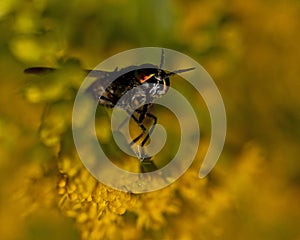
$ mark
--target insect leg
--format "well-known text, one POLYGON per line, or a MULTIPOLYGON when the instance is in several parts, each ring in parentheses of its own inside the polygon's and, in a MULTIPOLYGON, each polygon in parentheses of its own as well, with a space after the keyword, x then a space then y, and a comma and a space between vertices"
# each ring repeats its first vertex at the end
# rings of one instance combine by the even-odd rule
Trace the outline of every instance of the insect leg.
POLYGON ((149 107, 149 104, 145 104, 142 109, 142 110, 137 109, 136 112, 140 113, 139 120, 139 122, 143 122, 143 120, 144 120, 149 107))
POLYGON ((144 151, 143 147, 138 146, 138 150, 137 155, 140 161, 140 170, 143 174, 144 173, 155 171, 158 169, 157 167, 151 158, 152 157, 147 156, 144 151))
POLYGON ((145 133, 145 131, 144 131, 134 139, 132 141, 130 144, 130 146, 131 146, 139 140, 145 133))
POLYGON ((119 126, 118 129, 119 131, 122 127, 123 129, 123 127, 125 124, 125 123, 129 121, 130 117, 129 115, 119 126))
POLYGON ((146 129, 144 125, 140 123, 144 122, 139 120, 141 119, 140 118, 138 119, 132 114, 131 113, 129 110, 126 110, 126 111, 128 115, 128 117, 122 122, 118 128, 118 129, 122 128, 129 119, 132 118, 139 126, 142 130, 144 133, 146 130, 146 129))
POLYGON ((144 133, 146 130, 147 129, 143 126, 144 125, 140 126, 141 124, 143 121, 145 117, 148 107, 147 105, 144 105, 142 111, 138 110, 135 110, 135 112, 140 113, 140 115, 138 119, 133 116, 134 117, 130 116, 133 115, 128 111, 126 111, 129 116, 129 117, 128 117, 122 122, 118 128, 119 129, 123 127, 126 122, 130 119, 130 117, 133 118, 134 121, 139 125, 143 131, 144 133))
POLYGON ((146 117, 147 115, 148 117, 153 119, 153 123, 151 127, 150 128, 149 132, 148 133, 144 139, 141 144, 141 146, 144 146, 147 141, 152 133, 156 124, 157 124, 157 117, 154 115, 150 113, 146 113, 146 117))
POLYGON ((110 99, 103 96, 100 96, 99 99, 99 104, 100 104, 106 107, 113 108, 115 105, 114 104, 110 99), (104 101, 100 103, 100 100, 102 100, 104 101))
MULTIPOLYGON (((154 129, 154 128, 157 123, 157 117, 152 114, 147 112, 149 105, 145 105, 146 107, 145 109, 145 106, 142 110, 138 109, 137 109, 134 111, 141 114, 139 118, 139 123, 137 124, 140 124, 144 127, 141 123, 142 123, 143 119, 144 121, 145 116, 146 116, 153 119, 153 123, 151 127, 143 141, 142 140, 141 146, 143 147, 149 138, 154 129)), ((131 145, 136 142, 145 134, 146 130, 147 129, 142 130, 144 131, 134 139, 130 144, 131 145)))
POLYGON ((129 116, 136 122, 141 129, 142 131, 142 133, 135 138, 134 138, 130 144, 131 147, 134 143, 135 143, 145 134, 146 130, 145 126, 133 115, 129 116))

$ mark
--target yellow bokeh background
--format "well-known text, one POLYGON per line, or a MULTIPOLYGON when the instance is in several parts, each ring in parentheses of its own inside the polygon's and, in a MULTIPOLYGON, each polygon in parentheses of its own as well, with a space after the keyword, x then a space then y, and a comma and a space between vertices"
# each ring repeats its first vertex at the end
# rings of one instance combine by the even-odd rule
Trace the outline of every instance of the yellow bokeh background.
MULTIPOLYGON (((90 0, 82 1, 34 0, 30 1, 12 0, 1 0, 0 5, 0 165, 0 239, 184 239, 300 239, 300 149, 300 121, 299 76, 300 4, 299 0, 251 1, 226 0, 158 1, 121 0, 107 1, 90 0), (209 140, 210 127, 207 112, 200 98, 191 96, 193 103, 200 112, 201 142, 195 163, 181 178, 169 187, 156 192, 138 195, 121 193, 101 185, 81 165, 73 145, 71 130, 71 115, 74 96, 84 77, 79 68, 92 68, 107 58, 124 50, 147 46, 170 48, 188 55, 201 64, 211 75, 221 92, 227 112, 228 128, 224 150, 216 166, 206 179, 198 179, 197 174, 209 140), (22 70, 32 66, 48 66, 61 67, 63 71, 50 75, 40 76, 25 75, 22 70)), ((103 142, 106 149, 110 151, 110 137, 103 142)), ((99 127, 98 131, 105 138, 107 129, 99 127)), ((167 122, 169 117, 161 113, 161 122, 167 122)), ((134 158, 120 163, 125 168, 134 158)), ((179 84, 182 90, 188 93, 190 89, 179 84)), ((98 127, 107 120, 100 117, 98 127)), ((162 157, 167 157, 167 150, 162 157)))

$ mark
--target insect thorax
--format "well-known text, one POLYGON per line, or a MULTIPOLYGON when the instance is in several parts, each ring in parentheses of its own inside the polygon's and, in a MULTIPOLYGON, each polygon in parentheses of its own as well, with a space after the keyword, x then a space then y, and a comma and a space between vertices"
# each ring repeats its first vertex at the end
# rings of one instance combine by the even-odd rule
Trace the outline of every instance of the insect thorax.
POLYGON ((110 75, 108 78, 96 80, 92 85, 90 89, 92 90, 93 94, 98 100, 99 104, 108 106, 113 107, 115 106, 127 110, 133 110, 140 106, 152 102, 156 98, 160 97, 166 93, 167 89, 166 82, 164 78, 161 74, 160 70, 147 68, 146 69, 142 69, 128 72, 122 75, 110 83, 110 75), (142 76, 147 80, 143 81, 142 76), (104 86, 108 86, 105 88, 104 86))

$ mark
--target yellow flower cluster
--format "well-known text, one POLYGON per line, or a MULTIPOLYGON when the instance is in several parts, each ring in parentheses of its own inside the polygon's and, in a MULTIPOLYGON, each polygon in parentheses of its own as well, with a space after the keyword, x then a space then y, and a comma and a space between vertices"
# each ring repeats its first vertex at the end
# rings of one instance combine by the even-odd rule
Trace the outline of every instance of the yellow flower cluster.
POLYGON ((167 188, 157 192, 138 195, 122 192, 109 188, 96 180, 83 166, 76 157, 71 158, 66 156, 62 156, 59 161, 59 169, 60 175, 58 183, 58 193, 61 197, 59 202, 59 206, 63 213, 70 217, 74 218, 81 232, 82 239, 114 239, 118 238, 133 239, 137 236, 143 234, 143 229, 161 229, 166 223, 165 216, 179 212, 179 203, 175 196, 175 191, 173 187, 167 188))
MULTIPOLYGON (((81 1, 36 0, 28 1, 4 0, 0 2, 0 67, 1 71, 0 118, 0 237, 4 239, 75 239, 102 239, 300 239, 299 146, 300 133, 299 128, 299 60, 300 50, 298 42, 300 38, 299 1, 293 0, 260 1, 218 0, 184 1, 128 1, 124 0, 104 1, 93 0, 81 1), (210 121, 200 96, 195 97, 179 78, 170 83, 187 94, 199 114, 201 133, 200 149, 192 166, 181 178, 166 188, 151 193, 139 194, 126 193, 114 190, 98 182, 79 161, 73 142, 71 128, 71 119, 74 97, 84 77, 77 61, 64 62, 66 58, 78 58, 85 67, 95 66, 102 60, 121 51, 144 46, 160 46, 177 50, 189 55, 204 66, 214 79, 223 97, 228 117, 228 128, 225 148, 218 163, 209 176, 200 180, 197 175, 209 141, 210 121), (63 70, 43 76, 24 76, 23 69, 30 66, 53 66, 63 70)), ((119 152, 113 150, 113 143, 108 128, 103 128, 109 123, 98 114, 95 125, 97 136, 103 140, 103 148, 113 155, 112 162, 126 170, 137 170, 139 166, 135 158, 121 159, 119 152)), ((161 152, 161 165, 166 164, 175 150, 177 132, 168 115, 158 109, 159 123, 166 123, 171 141, 161 152)))

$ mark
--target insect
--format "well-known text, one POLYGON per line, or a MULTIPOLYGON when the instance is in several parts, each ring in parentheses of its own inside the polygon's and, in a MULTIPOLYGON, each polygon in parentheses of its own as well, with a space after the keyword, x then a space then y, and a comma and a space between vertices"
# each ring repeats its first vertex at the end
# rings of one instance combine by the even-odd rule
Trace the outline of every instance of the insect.
MULTIPOLYGON (((126 111, 129 117, 122 123, 120 127, 126 123, 130 118, 137 124, 141 131, 141 133, 132 140, 128 145, 138 144, 138 149, 137 156, 141 164, 141 171, 143 172, 157 169, 150 157, 145 154, 143 148, 152 133, 157 122, 157 118, 150 110, 151 107, 155 99, 161 97, 167 93, 170 85, 170 77, 173 75, 193 70, 194 68, 181 69, 170 72, 163 70, 164 58, 164 50, 162 50, 160 66, 156 66, 151 64, 145 64, 138 66, 131 66, 118 70, 118 68, 111 72, 96 70, 83 70, 91 77, 95 77, 95 81, 88 87, 86 91, 93 95, 100 105, 110 108, 118 107, 126 111), (148 129, 144 126, 145 119, 151 120, 152 123, 148 129), (126 94, 129 90, 131 94, 126 94)), ((24 70, 25 73, 36 74, 42 74, 52 72, 56 70, 55 68, 43 67, 32 67, 24 70)))

